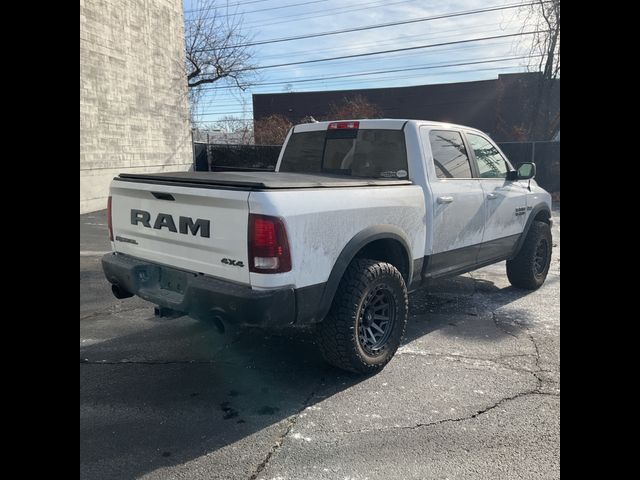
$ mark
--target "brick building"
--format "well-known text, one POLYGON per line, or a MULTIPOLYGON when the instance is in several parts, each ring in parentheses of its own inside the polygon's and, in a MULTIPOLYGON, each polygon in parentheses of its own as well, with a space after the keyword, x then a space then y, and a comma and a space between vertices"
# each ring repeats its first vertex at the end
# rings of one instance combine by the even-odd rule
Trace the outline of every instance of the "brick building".
MULTIPOLYGON (((527 111, 534 94, 540 73, 500 74, 497 79, 478 81, 404 87, 291 93, 253 94, 253 107, 254 121, 272 114, 282 114, 293 123, 300 123, 304 117, 310 115, 317 119, 325 118, 331 104, 340 102, 344 98, 352 98, 359 95, 378 106, 385 118, 425 119, 467 125, 489 133, 495 140, 501 142, 523 140, 519 138, 518 129, 527 122, 527 111)), ((559 81, 557 79, 551 104, 551 118, 559 118, 559 81)), ((557 126, 559 132, 559 120, 557 126)))

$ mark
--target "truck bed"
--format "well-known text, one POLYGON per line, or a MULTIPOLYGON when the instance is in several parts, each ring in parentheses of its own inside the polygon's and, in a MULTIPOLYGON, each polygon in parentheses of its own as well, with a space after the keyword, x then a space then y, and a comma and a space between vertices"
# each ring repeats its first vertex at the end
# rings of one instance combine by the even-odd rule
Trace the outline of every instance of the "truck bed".
POLYGON ((261 171, 259 172, 168 172, 148 174, 121 174, 114 180, 144 183, 187 186, 205 188, 228 188, 254 190, 321 188, 409 185, 413 184, 410 180, 389 178, 385 179, 360 178, 326 174, 310 174, 261 171))

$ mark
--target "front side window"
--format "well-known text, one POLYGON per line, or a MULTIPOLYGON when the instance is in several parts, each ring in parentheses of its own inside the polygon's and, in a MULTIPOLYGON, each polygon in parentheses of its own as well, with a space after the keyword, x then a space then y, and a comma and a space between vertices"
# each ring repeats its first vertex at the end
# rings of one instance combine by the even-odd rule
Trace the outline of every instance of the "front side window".
POLYGON ((438 178, 472 178, 470 163, 461 134, 455 131, 441 130, 433 130, 429 132, 429 137, 436 173, 438 178))
POLYGON ((474 152, 477 161, 480 178, 506 178, 507 174, 507 165, 505 160, 495 147, 488 141, 479 135, 468 133, 467 135, 471 148, 474 152))

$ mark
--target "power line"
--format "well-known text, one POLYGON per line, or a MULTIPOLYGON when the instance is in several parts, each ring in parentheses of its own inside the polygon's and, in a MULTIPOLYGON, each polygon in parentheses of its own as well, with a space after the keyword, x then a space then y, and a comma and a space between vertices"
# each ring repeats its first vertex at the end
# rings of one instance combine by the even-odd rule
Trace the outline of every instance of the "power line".
MULTIPOLYGON (((510 39, 502 39, 483 42, 474 42, 466 44, 445 46, 426 50, 418 49, 409 51, 390 53, 383 53, 372 58, 367 56, 359 58, 350 58, 337 60, 326 63, 321 62, 309 65, 304 65, 300 67, 286 67, 279 70, 280 74, 287 74, 291 71, 301 71, 296 77, 298 78, 303 75, 326 75, 328 69, 336 73, 348 73, 359 68, 399 68, 405 66, 418 65, 427 61, 432 62, 441 61, 445 62, 460 60, 461 56, 468 50, 482 51, 487 48, 492 50, 484 53, 496 56, 516 55, 528 53, 523 50, 512 51, 508 49, 511 44, 510 39)), ((257 72, 258 81, 271 81, 274 71, 257 72)))
MULTIPOLYGON (((492 67, 477 69, 466 69, 451 71, 443 71, 427 74, 422 73, 410 75, 388 77, 373 79, 363 79, 351 80, 347 85, 338 85, 344 84, 344 80, 330 80, 323 82, 319 85, 310 86, 316 90, 297 90, 293 92, 289 92, 281 91, 277 92, 266 90, 254 91, 252 95, 271 94, 306 93, 311 92, 315 93, 324 92, 348 90, 354 90, 352 85, 357 84, 366 83, 365 89, 374 89, 397 88, 402 87, 402 85, 397 85, 389 86, 388 84, 376 85, 370 84, 373 82, 385 82, 389 80, 394 80, 414 78, 420 78, 425 79, 433 76, 448 75, 454 75, 479 72, 492 71, 499 71, 504 72, 511 69, 522 69, 523 65, 504 65, 497 67, 492 67), (328 87, 324 89, 318 89, 322 87, 328 87)), ((220 114, 231 113, 242 113, 240 112, 215 111, 210 109, 217 107, 214 105, 202 106, 203 111, 220 114)), ((248 106, 246 102, 242 108, 245 112, 252 109, 252 105, 248 106)), ((468 83, 465 80, 457 83, 468 83)), ((422 82, 419 86, 426 85, 422 82)), ((228 107, 233 105, 225 105, 228 107)))
MULTIPOLYGON (((291 41, 347 33, 388 27, 442 19, 470 15, 521 7, 534 4, 530 3, 528 4, 513 4, 505 6, 485 8, 452 13, 409 20, 385 23, 326 32, 288 37, 279 38, 233 45, 219 48, 218 50, 253 46, 291 41)), ((214 50, 213 48, 196 49, 195 52, 204 52, 214 50)))
POLYGON ((254 13, 267 11, 303 5, 307 5, 317 3, 323 3, 329 0, 314 0, 312 1, 308 1, 291 4, 275 7, 271 7, 267 8, 241 12, 229 14, 210 16, 204 16, 199 18, 185 19, 185 21, 193 22, 201 19, 216 18, 244 15, 254 13))
MULTIPOLYGON (((266 90, 254 92, 254 95, 272 95, 294 93, 323 93, 335 91, 341 92, 344 91, 357 90, 399 88, 404 85, 397 85, 389 86, 387 81, 391 80, 416 79, 426 79, 434 76, 449 75, 490 71, 499 71, 503 73, 513 69, 518 69, 523 67, 520 65, 506 65, 508 66, 492 67, 472 70, 468 69, 452 71, 443 71, 427 74, 422 73, 373 79, 359 79, 350 81, 346 86, 340 82, 336 85, 330 81, 319 85, 307 86, 306 90, 301 89, 294 92, 277 92, 266 90), (367 84, 361 87, 356 85, 367 84)), ((249 113, 253 110, 253 105, 237 111, 230 112, 226 110, 216 110, 214 105, 203 107, 203 111, 215 114, 242 113, 249 113)), ((424 82, 419 85, 425 85, 424 82)))
POLYGON ((245 24, 250 26, 251 25, 258 24, 262 27, 268 27, 285 23, 297 22, 297 21, 314 19, 329 16, 335 16, 337 11, 340 14, 372 9, 378 7, 382 6, 386 7, 416 0, 401 0, 393 2, 383 2, 381 3, 375 2, 367 6, 355 8, 326 10, 326 12, 331 12, 331 13, 320 13, 322 11, 309 12, 305 14, 291 15, 283 18, 288 18, 288 20, 283 20, 267 23, 260 23, 257 21, 250 21, 245 24), (321 14, 316 15, 311 13, 319 13, 321 14))
MULTIPOLYGON (((482 42, 472 42, 461 45, 456 44, 434 48, 429 52, 429 57, 443 55, 450 52, 455 55, 467 50, 477 50, 487 48, 497 48, 512 45, 513 40, 507 38, 482 42)), ((349 58, 333 60, 329 66, 321 62, 305 66, 304 72, 311 75, 321 74, 328 68, 346 68, 351 69, 356 65, 369 65, 373 60, 366 56, 361 58, 349 58)), ((399 61, 409 61, 407 62, 421 61, 427 56, 422 49, 409 50, 411 51, 384 53, 379 54, 374 62, 385 62, 389 63, 388 68, 401 66, 399 61)), ((496 56, 501 55, 517 55, 523 53, 522 51, 510 52, 504 52, 502 48, 501 51, 495 53, 496 56)), ((459 34, 458 36, 443 36, 441 40, 456 38, 460 38, 459 34)), ((261 78, 255 81, 271 81, 271 78, 265 79, 261 78)), ((267 73, 258 72, 262 78, 267 73)), ((347 56, 349 52, 345 52, 343 56, 347 56)), ((437 37, 432 40, 438 40, 441 39, 437 37)), ((450 61, 453 59, 447 58, 446 60, 450 61)), ((387 46, 393 46, 393 43, 387 46)), ((395 46, 399 43, 395 42, 395 46)))
POLYGON ((262 27, 267 27, 284 23, 290 23, 296 21, 312 19, 335 15, 336 13, 343 14, 369 9, 382 6, 390 6, 415 1, 417 0, 400 0, 393 2, 375 0, 377 1, 351 5, 347 8, 343 7, 331 9, 326 9, 278 17, 280 20, 268 23, 263 23, 259 20, 252 20, 245 23, 248 26, 258 24, 262 27))
POLYGON ((512 57, 506 57, 454 63, 435 65, 426 65, 415 67, 401 68, 362 72, 356 72, 348 74, 325 77, 321 77, 293 80, 289 80, 260 83, 253 85, 257 87, 261 86, 284 85, 296 83, 302 83, 331 80, 343 78, 347 78, 388 73, 393 73, 409 71, 424 70, 453 67, 458 66, 474 65, 532 58, 542 56, 540 53, 535 55, 527 55, 512 57))
POLYGON ((246 4, 261 3, 270 0, 250 0, 252 1, 239 2, 232 4, 226 4, 222 6, 216 7, 205 7, 197 9, 192 9, 184 10, 184 13, 189 13, 208 10, 212 9, 224 8, 228 7, 246 5, 246 4))
POLYGON ((345 59, 355 58, 392 53, 422 49, 431 48, 448 45, 453 45, 504 38, 528 35, 543 32, 540 30, 537 31, 523 32, 518 33, 484 37, 455 41, 409 47, 356 54, 334 57, 279 64, 268 65, 252 68, 239 69, 235 72, 240 72, 252 70, 262 70, 264 69, 324 62, 345 59))
MULTIPOLYGON (((430 40, 440 38, 447 38, 448 36, 433 35, 436 34, 444 34, 453 32, 460 33, 460 27, 452 29, 431 31, 427 33, 422 33, 385 38, 382 42, 376 41, 338 46, 331 48, 324 48, 321 50, 325 53, 341 52, 346 53, 352 49, 358 50, 364 47, 379 46, 391 46, 401 41, 407 42, 410 39, 423 39, 430 40)), ((486 27, 492 27, 501 26, 501 22, 476 24, 472 27, 465 29, 465 32, 470 32, 483 34, 498 31, 503 31, 503 28, 497 28, 485 30, 486 27), (473 31, 480 29, 480 31, 473 31)), ((317 53, 318 48, 301 50, 286 51, 286 57, 306 56, 312 53, 317 53)), ((262 60, 277 58, 283 57, 283 52, 277 54, 259 55, 262 60)))
MULTIPOLYGON (((224 85, 218 86, 214 85, 200 86, 201 90, 214 90, 225 94, 224 98, 235 97, 235 93, 238 93, 240 96, 249 94, 250 92, 244 91, 242 92, 233 92, 239 88, 235 85, 224 85), (227 92, 220 92, 220 90, 230 90, 227 92)), ((451 51, 459 52, 465 50, 474 50, 480 48, 487 48, 483 45, 468 45, 465 46, 441 49, 436 52, 439 54, 451 51)), ((304 78, 293 80, 290 77, 285 79, 273 79, 266 83, 280 84, 284 85, 301 80, 308 80, 304 78)), ((258 82, 247 86, 247 88, 259 87, 265 85, 265 82, 258 82)), ((328 75, 330 76, 316 77, 311 77, 320 80, 329 80, 335 77, 328 75)), ((492 43, 491 47, 507 45, 510 42, 492 43)), ((405 58, 400 54, 398 55, 394 55, 393 59, 405 58)), ((471 58, 466 60, 472 61, 484 59, 471 58)), ((359 60, 355 60, 349 63, 350 66, 356 63, 359 60)), ((345 74, 356 73, 365 73, 367 72, 345 72, 345 74)), ((420 52, 412 52, 406 55, 413 55, 420 52)), ((237 100, 234 104, 236 104, 241 100, 237 100)))
MULTIPOLYGON (((492 71, 499 70, 503 71, 507 69, 518 68, 522 67, 519 65, 507 66, 493 67, 481 69, 474 69, 473 72, 492 71)), ((207 110, 206 113, 212 115, 221 115, 239 113, 247 113, 247 110, 253 109, 252 108, 246 108, 241 111, 215 111, 207 110)), ((411 75, 399 77, 396 76, 392 77, 393 80, 415 78, 424 78, 424 75, 420 74, 418 75, 411 75)), ((382 81, 389 80, 389 78, 382 78, 374 80, 367 79, 358 81, 358 80, 350 82, 351 84, 375 81, 382 81)), ((451 74, 468 72, 470 70, 464 70, 459 72, 438 72, 430 75, 430 76, 451 74)), ((382 88, 398 88, 396 87, 373 86, 365 88, 373 88, 377 89, 382 88)), ((304 93, 302 92, 275 92, 275 94, 298 93, 304 93)), ((267 94, 270 92, 259 92, 267 94)), ((450 65, 453 66, 463 66, 461 65, 450 65)), ((330 79, 328 83, 332 82, 330 79)), ((442 69, 444 66, 440 66, 442 69)), ((202 114, 206 112, 201 112, 202 114)))
MULTIPOLYGON (((441 46, 454 45, 482 41, 527 35, 541 32, 539 31, 534 31, 530 32, 524 32, 494 36, 482 37, 470 39, 415 46, 380 51, 349 55, 320 59, 316 59, 304 61, 270 65, 248 69, 250 68, 236 70, 239 72, 251 70, 256 70, 297 65, 339 60, 356 58, 393 53, 429 48, 433 48, 441 46)), ((225 87, 216 87, 220 89, 225 87)))

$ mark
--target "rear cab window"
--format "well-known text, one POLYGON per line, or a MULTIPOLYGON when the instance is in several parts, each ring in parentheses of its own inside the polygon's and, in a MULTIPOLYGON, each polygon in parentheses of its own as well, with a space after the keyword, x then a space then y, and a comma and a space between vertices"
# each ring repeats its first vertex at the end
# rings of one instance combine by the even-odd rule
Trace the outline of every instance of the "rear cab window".
POLYGON ((279 170, 281 172, 314 173, 324 173, 367 178, 408 178, 407 153, 404 130, 350 128, 292 133, 285 148, 279 170))

